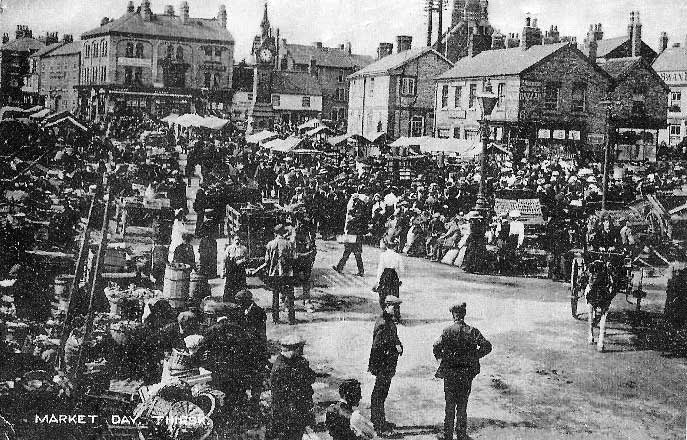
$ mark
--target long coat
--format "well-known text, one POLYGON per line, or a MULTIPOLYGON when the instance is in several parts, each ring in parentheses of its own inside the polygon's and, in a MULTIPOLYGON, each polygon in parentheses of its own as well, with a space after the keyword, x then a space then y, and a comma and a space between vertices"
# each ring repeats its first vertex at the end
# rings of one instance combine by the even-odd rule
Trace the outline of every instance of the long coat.
POLYGON ((276 433, 283 433, 308 426, 311 421, 311 412, 313 405, 313 392, 312 385, 315 380, 315 374, 310 367, 308 361, 301 356, 289 358, 279 354, 273 366, 270 377, 272 397, 272 431, 276 433))
POLYGON ((373 333, 373 339, 368 366, 369 372, 376 376, 380 375, 391 376, 395 375, 399 354, 396 346, 402 345, 398 337, 396 324, 393 321, 393 316, 384 313, 376 321, 373 333))

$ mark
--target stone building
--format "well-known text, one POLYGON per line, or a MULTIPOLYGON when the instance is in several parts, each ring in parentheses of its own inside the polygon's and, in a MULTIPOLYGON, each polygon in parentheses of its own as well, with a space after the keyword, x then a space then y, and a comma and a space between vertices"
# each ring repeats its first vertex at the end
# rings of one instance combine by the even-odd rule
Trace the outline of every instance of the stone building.
POLYGON ((653 64, 653 68, 670 88, 667 101, 668 110, 667 119, 667 129, 661 133, 661 139, 671 146, 680 144, 687 136, 687 40, 683 48, 678 42, 672 47, 667 49, 667 36, 664 32, 661 37, 661 47, 662 51, 653 64))
POLYGON ((0 48, 0 105, 11 104, 17 105, 26 103, 30 105, 32 101, 31 95, 25 95, 22 89, 24 86, 25 79, 30 70, 29 57, 34 53, 43 48, 46 44, 33 37, 32 31, 27 27, 23 25, 18 25, 15 34, 15 39, 11 41, 8 34, 4 34, 0 48))
POLYGON ((658 54, 642 40, 642 25, 639 11, 634 11, 630 13, 630 20, 627 27, 627 34, 623 36, 608 39, 604 39, 604 32, 601 24, 591 25, 584 43, 584 47, 583 51, 592 58, 596 58, 598 63, 602 63, 608 59, 634 57, 641 56, 647 63, 651 64, 655 59, 658 54))
POLYGON ((78 96, 76 88, 80 83, 80 63, 83 41, 68 42, 65 43, 41 56, 40 61, 39 94, 43 99, 45 106, 55 112, 67 111, 76 112, 78 105, 78 96))
POLYGON ((437 50, 453 63, 462 58, 468 56, 473 56, 485 50, 489 50, 492 45, 492 35, 495 31, 489 22, 488 0, 454 0, 450 25, 448 30, 443 35, 433 46, 437 50))
POLYGON ((459 60, 453 68, 438 77, 436 92, 436 125, 435 136, 478 142, 480 138, 480 126, 483 116, 478 100, 478 94, 483 91, 488 81, 498 98, 498 103, 488 119, 491 140, 519 149, 518 154, 541 153, 551 156, 568 157, 590 144, 598 146, 604 143, 606 128, 606 111, 602 103, 612 86, 613 78, 590 60, 572 44, 564 43, 543 45, 526 42, 517 47, 483 52, 474 57, 459 60))
POLYGON ((433 132, 435 78, 452 67, 452 63, 442 55, 430 47, 412 48, 412 37, 400 35, 397 39, 397 53, 390 54, 393 47, 390 43, 381 43, 378 50, 379 60, 356 72, 350 76, 348 123, 348 133, 361 135, 373 140, 385 133, 388 139, 395 139, 402 136, 413 137, 429 135, 433 132))
POLYGON ((103 19, 100 26, 81 35, 84 41, 81 57, 80 111, 92 119, 112 112, 131 111, 145 111, 157 115, 195 111, 201 112, 211 110, 228 111, 231 102, 232 74, 234 59, 234 40, 227 28, 227 10, 221 5, 215 18, 191 18, 188 1, 182 1, 177 15, 172 5, 166 6, 163 14, 156 14, 151 11, 149 0, 143 0, 138 8, 130 1, 124 15, 115 20, 103 19))

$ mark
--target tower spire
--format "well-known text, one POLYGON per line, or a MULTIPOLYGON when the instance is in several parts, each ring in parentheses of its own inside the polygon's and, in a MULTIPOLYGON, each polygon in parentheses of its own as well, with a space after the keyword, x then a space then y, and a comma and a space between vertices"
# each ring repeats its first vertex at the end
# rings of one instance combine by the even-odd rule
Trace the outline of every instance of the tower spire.
POLYGON ((263 18, 261 23, 262 35, 263 38, 266 38, 270 36, 270 24, 268 16, 268 6, 267 1, 265 1, 264 6, 264 11, 263 18))

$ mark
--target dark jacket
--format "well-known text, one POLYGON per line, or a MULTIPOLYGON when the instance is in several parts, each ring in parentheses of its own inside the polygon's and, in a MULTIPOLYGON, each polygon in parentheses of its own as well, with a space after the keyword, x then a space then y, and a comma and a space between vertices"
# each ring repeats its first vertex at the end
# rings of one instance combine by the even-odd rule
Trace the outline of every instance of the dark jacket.
POLYGON ((373 333, 373 338, 368 367, 369 372, 376 376, 381 375, 393 376, 395 374, 399 355, 397 345, 402 345, 397 334, 397 328, 392 316, 384 312, 376 321, 373 333))
POLYGON ((353 410, 351 406, 347 403, 342 401, 336 403, 329 406, 326 412, 325 424, 329 433, 333 440, 358 440, 358 438, 351 428, 350 425, 350 420, 353 410))
POLYGON ((480 364, 479 359, 490 353, 492 349, 491 343, 483 336, 479 330, 466 324, 462 321, 457 321, 444 330, 440 338, 435 343, 433 349, 434 356, 441 362, 436 374, 436 378, 449 378, 453 376, 473 377, 480 372, 480 364))
POLYGON ((311 412, 313 405, 313 392, 312 385, 315 380, 315 374, 311 369, 307 360, 301 356, 288 358, 279 353, 272 368, 270 379, 272 398, 272 428, 274 432, 286 432, 288 428, 304 427, 309 425, 311 421, 311 412))
POLYGON ((217 376, 223 380, 230 379, 237 382, 243 381, 250 368, 251 341, 249 336, 243 328, 237 323, 232 322, 228 319, 224 319, 208 328, 196 354, 196 363, 207 366, 207 369, 213 372, 213 378, 217 376))
POLYGON ((183 243, 176 247, 173 256, 173 263, 182 263, 190 266, 195 269, 196 268, 195 253, 193 247, 189 244, 183 243))

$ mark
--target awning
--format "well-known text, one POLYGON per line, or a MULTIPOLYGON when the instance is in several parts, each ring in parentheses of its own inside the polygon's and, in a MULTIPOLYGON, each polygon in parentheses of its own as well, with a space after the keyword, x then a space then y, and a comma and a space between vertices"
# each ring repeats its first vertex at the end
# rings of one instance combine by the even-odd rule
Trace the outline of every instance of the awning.
POLYGON ((246 136, 246 143, 257 144, 263 142, 268 141, 275 138, 279 136, 278 133, 273 132, 265 130, 246 136))
POLYGON ((305 135, 308 136, 313 136, 317 135, 321 133, 332 133, 332 130, 325 126, 322 125, 306 132, 305 135))
POLYGON ((473 157, 481 153, 481 145, 470 140, 458 139, 425 138, 420 144, 420 151, 424 153, 434 153, 439 152, 451 154, 455 154, 462 157, 473 157))
POLYGON ((284 153, 290 152, 296 148, 304 139, 296 137, 290 137, 284 140, 280 139, 275 139, 264 144, 262 148, 267 148, 273 151, 284 153))
POLYGON ((215 130, 219 130, 225 127, 229 120, 213 116, 209 116, 204 118, 203 126, 215 130))
POLYGON ((5 115, 8 113, 12 114, 13 113, 19 113, 26 114, 25 110, 18 107, 12 106, 5 106, 0 109, 0 119, 5 119, 5 115))
POLYGON ((45 125, 45 128, 49 128, 66 122, 69 123, 83 131, 88 131, 88 128, 78 121, 73 115, 69 114, 57 119, 52 120, 45 125))
POLYGON ((51 112, 49 109, 44 109, 30 115, 29 118, 34 119, 42 119, 48 116, 51 112))
POLYGON ((495 154, 501 154, 508 155, 509 151, 503 146, 496 144, 491 144, 487 147, 489 152, 494 151, 495 154))
POLYGON ((308 149, 302 148, 304 149, 295 149, 290 152, 292 154, 301 154, 305 155, 309 154, 312 155, 318 154, 322 154, 323 152, 318 150, 312 149, 308 149))
POLYGON ((312 129, 322 125, 322 122, 318 119, 312 119, 298 126, 298 129, 301 130, 308 129, 312 129))
POLYGON ((357 134, 346 134, 338 136, 331 137, 326 141, 333 146, 338 146, 347 143, 349 139, 352 139, 359 142, 368 143, 369 141, 364 137, 357 134))
POLYGON ((164 118, 161 119, 161 121, 169 123, 174 123, 179 117, 179 115, 175 113, 172 113, 170 114, 164 118))
POLYGON ((189 127, 193 126, 195 127, 199 127, 203 126, 204 118, 197 114, 185 114, 177 118, 174 123, 183 127, 189 127))
POLYGON ((418 146, 422 145, 426 139, 433 139, 428 137, 404 137, 402 136, 392 143, 391 142, 390 147, 399 147, 418 146))
POLYGON ((39 105, 32 107, 26 110, 24 110, 28 113, 34 113, 39 111, 44 110, 44 107, 39 105))
POLYGON ((366 138, 368 141, 373 143, 376 142, 381 139, 386 137, 386 132, 379 132, 375 134, 368 138, 366 138))

